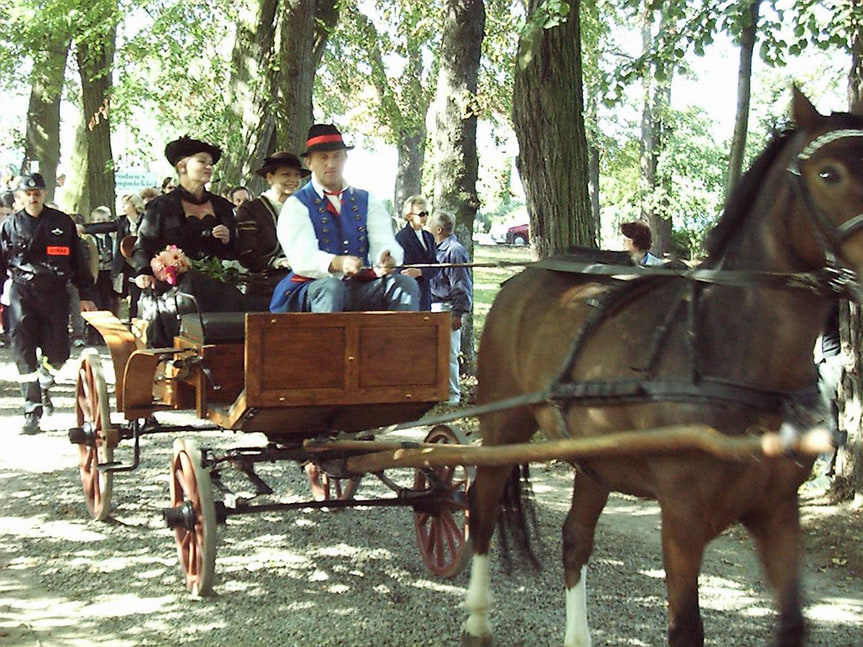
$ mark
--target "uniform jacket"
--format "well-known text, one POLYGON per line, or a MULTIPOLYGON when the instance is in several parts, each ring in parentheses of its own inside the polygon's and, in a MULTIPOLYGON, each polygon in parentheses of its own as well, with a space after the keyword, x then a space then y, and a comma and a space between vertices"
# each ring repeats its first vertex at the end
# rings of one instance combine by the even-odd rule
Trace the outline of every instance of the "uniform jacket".
POLYGON ((149 261, 169 245, 176 245, 192 260, 211 258, 229 259, 234 258, 237 235, 232 203, 206 191, 200 201, 179 186, 175 191, 158 196, 148 203, 146 211, 139 222, 137 238, 132 258, 132 264, 138 274, 153 274, 149 261), (209 201, 214 212, 202 218, 186 216, 183 205, 183 199, 195 205, 209 201), (232 235, 227 246, 212 236, 212 229, 219 224, 227 226, 232 235))
MULTIPOLYGON (((396 239, 404 250, 404 265, 419 264, 436 264, 436 247, 433 236, 429 231, 421 230, 420 232, 426 244, 425 248, 421 245, 413 228, 408 224, 396 234, 396 239)), ((422 274, 417 280, 420 293, 420 310, 431 310, 431 299, 430 282, 439 272, 440 268, 421 268, 422 274)))
POLYGON ((7 217, 0 225, 0 283, 9 277, 15 282, 32 284, 55 288, 71 281, 77 288, 82 300, 93 300, 95 296, 92 278, 75 225, 69 216, 55 209, 44 207, 39 216, 34 218, 23 209, 7 217))

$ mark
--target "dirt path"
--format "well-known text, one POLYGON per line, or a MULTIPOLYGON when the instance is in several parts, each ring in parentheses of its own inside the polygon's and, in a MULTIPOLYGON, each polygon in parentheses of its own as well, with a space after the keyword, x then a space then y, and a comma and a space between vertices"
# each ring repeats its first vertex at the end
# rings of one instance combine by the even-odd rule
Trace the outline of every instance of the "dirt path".
MULTIPOLYGON (((3 447, 0 464, 3 494, 0 513, 0 647, 65 647, 167 645, 278 645, 378 647, 457 645, 466 573, 448 582, 429 577, 419 560, 409 509, 350 510, 334 513, 304 510, 289 514, 233 518, 219 533, 216 594, 205 600, 190 600, 180 581, 172 535, 162 524, 158 512, 166 503, 172 435, 146 438, 141 468, 115 478, 114 515, 106 524, 87 519, 77 474, 77 450, 67 442, 65 429, 72 425, 72 366, 65 370, 54 417, 46 420, 47 434, 34 437, 18 436, 19 404, 16 385, 4 381, 0 395, 3 447)), ((659 515, 655 504, 615 495, 600 522, 596 550, 588 576, 589 608, 595 646, 663 645, 665 597, 659 546, 659 515)), ((495 571, 497 646, 561 645, 563 617, 562 573, 559 563, 560 525, 569 503, 571 477, 567 467, 554 465, 534 469, 545 567, 539 575, 523 567, 510 577, 495 571)), ((751 546, 742 532, 732 531, 709 546, 700 584, 709 645, 728 647, 764 644, 772 626, 772 611, 751 546)), ((805 558, 806 615, 813 624, 810 646, 855 647, 863 646, 863 578, 848 569, 845 557, 834 555, 829 542, 808 541, 817 550, 805 558)), ((262 475, 278 486, 283 499, 306 497, 306 486, 296 465, 262 466, 262 475)), ((807 536, 819 536, 819 525, 839 523, 849 512, 806 504, 807 536)), ((221 446, 261 442, 256 436, 208 432, 197 435, 202 443, 221 446)), ((368 478, 359 492, 367 497, 383 489, 368 478)), ((11 367, 0 350, 0 374, 9 378, 11 367)), ((118 459, 130 460, 129 447, 121 447, 118 459)))

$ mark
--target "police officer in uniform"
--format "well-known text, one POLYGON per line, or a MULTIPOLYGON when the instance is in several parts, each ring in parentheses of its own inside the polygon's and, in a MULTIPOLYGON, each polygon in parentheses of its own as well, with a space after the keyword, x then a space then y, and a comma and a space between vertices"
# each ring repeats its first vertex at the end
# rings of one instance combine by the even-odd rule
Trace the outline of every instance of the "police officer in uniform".
POLYGON ((65 283, 70 279, 81 295, 81 311, 96 311, 92 279, 80 244, 75 225, 69 216, 44 204, 46 195, 44 178, 38 174, 21 177, 15 190, 23 208, 6 218, 0 225, 0 283, 11 277, 10 308, 11 347, 18 370, 24 405, 25 422, 22 428, 24 434, 40 434, 39 422, 43 412, 50 414, 53 408, 48 389, 54 384, 54 376, 69 357, 70 347, 68 330, 69 304, 65 283), (37 359, 37 348, 41 349, 41 359, 37 359))

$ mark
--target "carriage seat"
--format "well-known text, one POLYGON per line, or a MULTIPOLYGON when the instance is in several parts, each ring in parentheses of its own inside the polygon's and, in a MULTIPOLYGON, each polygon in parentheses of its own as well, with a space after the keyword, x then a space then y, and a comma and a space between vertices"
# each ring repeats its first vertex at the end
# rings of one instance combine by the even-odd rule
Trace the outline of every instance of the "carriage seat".
POLYGON ((245 312, 211 312, 207 313, 194 313, 182 315, 180 325, 180 336, 202 345, 208 344, 241 343, 245 341, 245 312))

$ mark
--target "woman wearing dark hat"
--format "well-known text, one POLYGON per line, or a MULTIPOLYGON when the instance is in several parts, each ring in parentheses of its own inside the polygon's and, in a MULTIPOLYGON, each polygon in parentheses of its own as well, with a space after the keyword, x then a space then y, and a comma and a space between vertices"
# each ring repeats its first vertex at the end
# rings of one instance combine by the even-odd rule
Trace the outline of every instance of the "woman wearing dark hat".
MULTIPOLYGON (((142 290, 152 289, 157 294, 164 294, 172 286, 156 279, 151 264, 151 260, 171 245, 176 246, 193 262, 208 259, 231 259, 235 257, 236 235, 233 205, 226 200, 209 192, 205 187, 211 180, 214 164, 221 158, 221 149, 217 146, 185 136, 167 144, 164 154, 177 171, 179 181, 175 190, 161 195, 149 202, 140 221, 131 261, 136 273, 135 284, 142 290)), ((179 276, 178 292, 193 295, 201 312, 235 311, 251 309, 249 300, 234 287, 193 269, 179 276)), ((160 324, 168 329, 148 329, 148 343, 155 346, 170 345, 178 325, 175 317, 160 317, 160 324)), ((147 316, 148 320, 153 324, 154 318, 147 316)), ((182 308, 196 309, 187 305, 182 308)))
POLYGON ((289 266, 277 237, 277 226, 278 216, 286 200, 300 187, 302 180, 310 175, 310 171, 303 168, 299 158, 290 152, 277 152, 265 159, 263 165, 254 173, 266 180, 270 187, 256 199, 246 202, 237 208, 236 217, 238 232, 238 261, 250 271, 246 294, 261 299, 262 308, 267 309, 273 290, 278 282, 288 274, 289 266))

